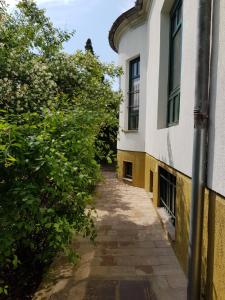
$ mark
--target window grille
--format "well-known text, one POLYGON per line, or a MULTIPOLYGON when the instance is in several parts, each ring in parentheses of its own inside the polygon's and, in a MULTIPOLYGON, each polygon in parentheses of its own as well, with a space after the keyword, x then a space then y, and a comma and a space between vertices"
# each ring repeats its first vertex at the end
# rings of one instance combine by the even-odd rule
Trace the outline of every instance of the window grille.
POLYGON ((159 181, 160 189, 159 194, 160 192, 160 207, 164 207, 171 218, 171 222, 175 227, 176 219, 176 177, 162 168, 160 168, 159 171, 159 175, 160 179, 159 181))

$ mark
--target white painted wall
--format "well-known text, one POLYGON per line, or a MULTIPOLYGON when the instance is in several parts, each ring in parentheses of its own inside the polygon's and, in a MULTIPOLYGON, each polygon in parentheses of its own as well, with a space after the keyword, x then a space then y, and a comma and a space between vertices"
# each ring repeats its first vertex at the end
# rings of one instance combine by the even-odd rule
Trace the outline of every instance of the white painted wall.
MULTIPOLYGON (((167 110, 162 108, 167 108, 167 90, 168 68, 169 46, 169 16, 170 10, 173 4, 173 0, 154 0, 152 6, 148 19, 145 26, 142 25, 134 30, 129 30, 122 36, 119 46, 119 63, 126 70, 127 59, 128 60, 141 52, 141 80, 142 84, 141 91, 140 116, 140 129, 138 134, 120 132, 120 140, 118 144, 119 149, 135 151, 144 151, 191 177, 192 161, 193 119, 193 113, 195 86, 195 72, 197 13, 197 5, 196 1, 184 1, 182 63, 180 119, 179 125, 165 129, 167 110)), ((127 102, 125 101, 121 107, 120 124, 121 128, 124 128, 124 122, 127 122, 126 108, 127 102)), ((121 86, 125 94, 128 89, 128 73, 125 71, 121 86)))
POLYGON ((167 108, 168 71, 169 43, 169 14, 174 1, 156 0, 153 4, 152 10, 149 17, 147 28, 150 42, 148 51, 147 86, 146 132, 148 132, 146 139, 146 152, 158 159, 168 164, 186 175, 191 176, 192 170, 192 155, 193 133, 193 113, 195 90, 195 76, 196 50, 197 34, 196 30, 197 26, 197 2, 193 0, 191 1, 183 1, 183 26, 182 49, 181 89, 180 112, 179 124, 169 128, 162 128, 160 118, 163 118, 165 126, 166 122, 167 110, 161 110, 160 105, 167 108), (160 42, 160 35, 162 38, 160 42))
POLYGON ((210 124, 209 147, 208 186, 213 190, 225 196, 225 31, 225 0, 219 0, 215 1, 214 16, 213 46, 212 59, 212 67, 211 90, 210 124))
MULTIPOLYGON (((130 30, 123 34, 119 46, 119 64, 123 66, 125 73, 121 81, 121 87, 125 96, 125 101, 121 106, 120 123, 121 129, 126 129, 127 117, 127 96, 129 75, 128 70, 128 61, 140 53, 141 61, 141 91, 140 114, 140 129, 138 133, 127 133, 120 131, 120 140, 118 144, 118 149, 133 151, 144 151, 190 177, 192 172, 193 118, 195 91, 196 50, 197 46, 197 0, 183 0, 183 30, 181 84, 180 117, 179 124, 166 129, 166 121, 168 66, 169 44, 168 36, 169 20, 169 13, 174 1, 170 0, 154 0, 146 24, 130 30)), ((224 33, 225 23, 225 0, 217 0, 215 4, 215 24, 213 58, 213 70, 211 82, 211 99, 212 105, 210 119, 209 171, 208 176, 208 187, 225 196, 225 54, 225 37, 224 33)))
POLYGON ((121 78, 121 89, 123 93, 124 100, 120 108, 120 129, 118 145, 118 149, 122 150, 137 151, 145 152, 145 126, 146 118, 145 120, 146 94, 146 70, 147 65, 146 62, 146 24, 133 28, 132 28, 123 35, 120 41, 119 48, 119 65, 122 66, 124 74, 121 78), (136 132, 132 132, 126 133, 123 131, 127 131, 128 127, 128 95, 127 93, 129 89, 129 61, 138 56, 140 56, 140 99, 139 122, 139 130, 136 132))

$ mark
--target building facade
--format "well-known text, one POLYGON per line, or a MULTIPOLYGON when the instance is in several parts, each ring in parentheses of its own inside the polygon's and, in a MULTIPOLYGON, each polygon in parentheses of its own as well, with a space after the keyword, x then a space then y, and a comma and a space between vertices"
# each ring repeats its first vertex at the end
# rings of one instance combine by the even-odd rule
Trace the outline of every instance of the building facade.
MULTIPOLYGON (((119 16, 112 27, 109 36, 110 45, 118 54, 119 65, 123 68, 123 75, 120 80, 120 87, 124 97, 120 110, 120 128, 118 142, 118 176, 129 184, 143 188, 152 193, 155 207, 159 209, 159 213, 165 212, 170 224, 166 226, 176 254, 183 268, 187 273, 190 212, 191 199, 194 120, 193 114, 196 84, 196 77, 198 25, 198 1, 192 0, 138 0, 133 8, 119 16)), ((207 158, 207 186, 205 190, 203 237, 202 246, 202 292, 206 299, 225 299, 225 157, 225 28, 225 0, 214 0, 212 14, 212 36, 210 76, 210 107, 207 158)))

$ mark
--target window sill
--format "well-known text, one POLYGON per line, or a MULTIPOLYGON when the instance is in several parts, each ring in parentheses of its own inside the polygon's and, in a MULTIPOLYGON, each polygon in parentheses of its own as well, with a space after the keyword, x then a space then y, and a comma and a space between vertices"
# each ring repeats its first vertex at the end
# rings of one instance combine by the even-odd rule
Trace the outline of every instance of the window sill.
POLYGON ((122 129, 122 132, 125 133, 138 133, 140 131, 136 130, 126 130, 122 129))
POLYGON ((160 218, 164 228, 167 233, 169 240, 173 242, 175 241, 175 228, 170 221, 170 217, 169 215, 163 207, 158 207, 157 210, 158 214, 160 218))
POLYGON ((130 184, 133 180, 129 178, 123 177, 123 180, 129 182, 130 184))
POLYGON ((179 125, 179 122, 174 122, 176 123, 169 123, 167 124, 167 128, 168 128, 179 125))

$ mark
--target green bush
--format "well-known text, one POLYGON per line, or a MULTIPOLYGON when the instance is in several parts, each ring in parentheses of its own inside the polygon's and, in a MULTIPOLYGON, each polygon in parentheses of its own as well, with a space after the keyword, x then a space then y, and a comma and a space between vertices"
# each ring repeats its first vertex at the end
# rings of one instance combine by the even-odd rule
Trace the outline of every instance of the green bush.
POLYGON ((9 293, 9 297, 13 298, 17 292, 24 297, 31 272, 37 268, 42 269, 49 264, 58 251, 63 250, 72 258, 77 258, 70 248, 71 237, 77 233, 94 239, 95 233, 91 212, 86 206, 91 203, 91 194, 100 176, 100 168, 96 160, 96 155, 100 157, 104 156, 110 159, 111 151, 103 141, 96 142, 103 128, 110 126, 117 128, 118 107, 121 99, 120 95, 112 90, 112 80, 120 74, 120 70, 111 65, 102 64, 91 52, 78 52, 73 55, 68 55, 62 51, 62 45, 72 34, 55 29, 42 10, 39 10, 33 1, 23 0, 18 5, 17 11, 10 15, 2 5, 0 24, 0 163, 0 294, 9 293))

